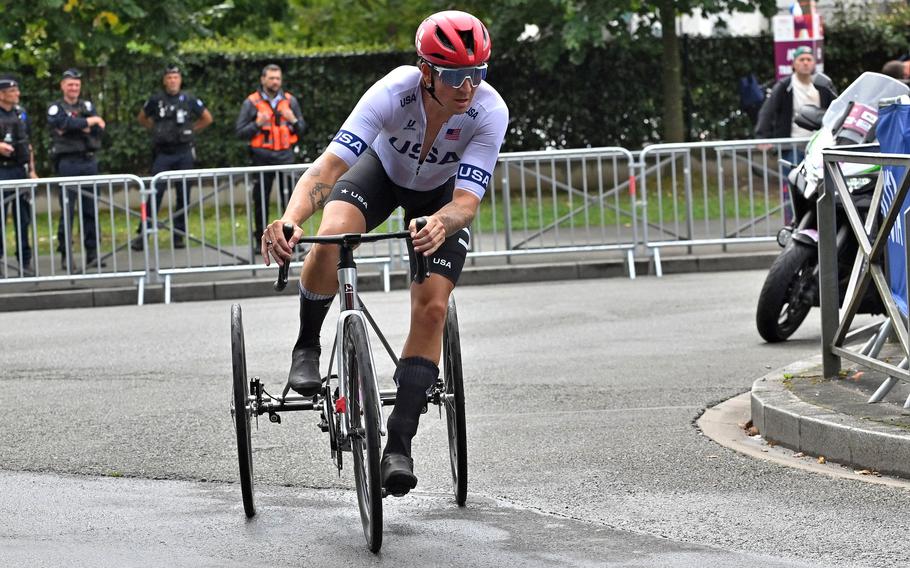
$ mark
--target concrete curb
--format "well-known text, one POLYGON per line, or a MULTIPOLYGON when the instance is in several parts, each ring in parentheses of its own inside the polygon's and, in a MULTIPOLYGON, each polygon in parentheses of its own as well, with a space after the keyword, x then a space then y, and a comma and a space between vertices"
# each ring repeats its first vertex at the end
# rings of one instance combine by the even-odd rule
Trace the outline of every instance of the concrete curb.
POLYGON ((790 392, 784 384, 786 374, 798 374, 821 365, 820 355, 811 359, 798 362, 764 376, 754 382, 751 391, 751 410, 752 422, 764 439, 797 451, 817 456, 859 469, 867 469, 886 474, 910 478, 910 432, 904 429, 883 424, 858 417, 850 416, 807 403, 790 392))
MULTIPOLYGON (((484 266, 465 266, 458 286, 500 284, 614 277, 628 277, 625 260, 612 260, 581 260, 528 264, 521 263, 484 266)), ((129 305, 135 305, 139 297, 136 286, 106 287, 57 290, 37 290, 0 294, 0 312, 13 311, 129 305)), ((214 280, 206 282, 174 282, 171 288, 171 302, 218 300, 268 296, 277 294, 272 288, 273 278, 219 279, 219 275, 213 275, 214 280)), ((774 251, 736 254, 728 253, 703 255, 667 256, 662 259, 663 274, 673 274, 735 270, 765 269, 769 267, 778 253, 774 251)), ((378 273, 366 271, 359 276, 360 289, 364 291, 382 290, 382 282, 378 273)), ((164 303, 164 291, 162 285, 148 285, 145 290, 144 303, 149 304, 164 303)), ((406 289, 408 282, 405 272, 392 272, 391 277, 391 289, 406 289)), ((641 276, 653 274, 650 258, 635 261, 636 275, 641 276)), ((296 295, 296 286, 290 285, 282 293, 296 295)))

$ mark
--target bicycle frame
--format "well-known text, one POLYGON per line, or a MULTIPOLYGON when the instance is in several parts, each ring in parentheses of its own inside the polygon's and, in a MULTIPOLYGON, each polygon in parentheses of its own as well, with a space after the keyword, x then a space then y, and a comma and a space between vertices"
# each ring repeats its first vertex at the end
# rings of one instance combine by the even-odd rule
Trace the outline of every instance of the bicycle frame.
MULTIPOLYGON (((339 304, 341 309, 336 328, 336 333, 333 351, 334 358, 333 363, 337 365, 339 396, 346 401, 349 395, 347 388, 348 383, 343 359, 344 327, 348 319, 354 317, 361 319, 365 329, 372 327, 364 315, 363 308, 358 295, 356 263, 354 261, 352 248, 343 243, 340 247, 340 255, 337 274, 339 286, 338 290, 339 304)), ((341 438, 347 438, 349 433, 348 414, 344 413, 341 422, 341 438)), ((381 404, 379 404, 379 412, 380 420, 379 427, 381 436, 386 436, 385 419, 381 404)), ((373 372, 373 384, 369 387, 375 389, 376 401, 381 401, 377 374, 373 372)), ((375 362, 371 346, 368 342, 370 364, 375 370, 375 362)), ((331 362, 328 375, 331 381, 331 362)))
MULTIPOLYGON (((352 233, 340 235, 307 237, 302 238, 297 242, 332 244, 339 246, 338 279, 338 294, 341 311, 336 328, 336 335, 327 380, 331 381, 332 364, 337 364, 339 397, 347 401, 348 397, 347 386, 343 360, 344 326, 349 318, 356 317, 361 319, 365 329, 373 328, 381 337, 380 332, 360 301, 357 286, 357 270, 353 255, 353 248, 360 243, 392 238, 405 238, 411 256, 416 264, 414 278, 419 284, 429 275, 428 262, 424 255, 415 254, 408 230, 395 233, 379 234, 366 234, 352 233)), ((380 435, 387 435, 383 410, 383 398, 379 387, 377 375, 374 371, 371 388, 375 389, 375 400, 379 401, 380 435)), ((288 278, 288 264, 286 263, 279 269, 279 276, 274 286, 277 292, 286 288, 288 278)), ((347 439, 349 435, 348 415, 345 411, 340 422, 341 439, 347 439)), ((285 224, 283 228, 285 239, 290 239, 293 234, 293 225, 285 224)), ((375 362, 371 346, 368 341, 370 365, 375 370, 375 362)), ((380 338, 393 359, 397 361, 384 337, 380 338)), ((427 222, 422 218, 417 220, 417 229, 420 230, 427 222)))

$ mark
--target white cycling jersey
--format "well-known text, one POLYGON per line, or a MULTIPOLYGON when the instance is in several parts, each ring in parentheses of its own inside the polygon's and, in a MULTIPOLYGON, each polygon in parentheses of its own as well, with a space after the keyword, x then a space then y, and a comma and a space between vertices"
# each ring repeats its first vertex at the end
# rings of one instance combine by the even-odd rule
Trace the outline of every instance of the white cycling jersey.
POLYGON ((391 181, 402 187, 419 191, 432 190, 456 175, 455 187, 467 190, 482 198, 491 177, 505 133, 508 121, 508 108, 498 92, 486 82, 477 87, 470 107, 464 114, 454 115, 443 124, 423 162, 418 162, 425 135, 427 121, 420 93, 421 72, 416 66, 401 66, 392 71, 373 85, 361 98, 327 149, 351 166, 368 147, 373 147, 391 181))

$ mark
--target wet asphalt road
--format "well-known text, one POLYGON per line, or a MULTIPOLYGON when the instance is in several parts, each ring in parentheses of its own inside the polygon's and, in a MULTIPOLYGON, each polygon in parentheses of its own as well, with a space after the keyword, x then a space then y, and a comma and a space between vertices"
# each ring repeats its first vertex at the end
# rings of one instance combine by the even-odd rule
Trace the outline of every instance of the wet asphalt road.
MULTIPOLYGON (((733 272, 466 288, 457 290, 466 374, 470 468, 469 506, 459 511, 450 497, 444 423, 431 413, 423 418, 414 451, 420 481, 416 495, 385 501, 387 524, 382 554, 374 558, 363 545, 349 470, 336 475, 314 413, 286 414, 280 426, 262 420, 253 438, 259 515, 247 522, 242 513, 232 426, 228 410, 230 391, 229 301, 0 314, 0 401, 6 410, 0 430, 0 556, 28 565, 221 566, 259 561, 271 565, 425 564, 469 567, 481 562, 520 566, 894 566, 907 562, 908 491, 835 479, 748 458, 726 450, 700 434, 692 423, 705 407, 747 390, 755 377, 818 352, 817 311, 787 345, 765 346, 754 330, 754 306, 764 273, 733 272)), ((296 324, 296 305, 284 298, 243 300, 249 373, 263 377, 268 391, 281 392, 296 324)), ((407 293, 366 293, 364 299, 394 346, 402 345, 407 293)), ((374 344, 380 374, 388 381, 392 365, 374 344)))

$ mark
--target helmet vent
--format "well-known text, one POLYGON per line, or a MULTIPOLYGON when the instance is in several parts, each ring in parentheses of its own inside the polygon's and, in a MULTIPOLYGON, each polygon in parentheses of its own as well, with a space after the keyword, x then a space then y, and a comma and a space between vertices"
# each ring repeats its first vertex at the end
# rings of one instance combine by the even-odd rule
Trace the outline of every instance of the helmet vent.
POLYGON ((455 47, 438 26, 437 25, 435 35, 438 41, 445 47, 454 51, 455 47))
POLYGON ((473 56, 475 52, 473 30, 464 30, 457 32, 469 55, 473 56))

